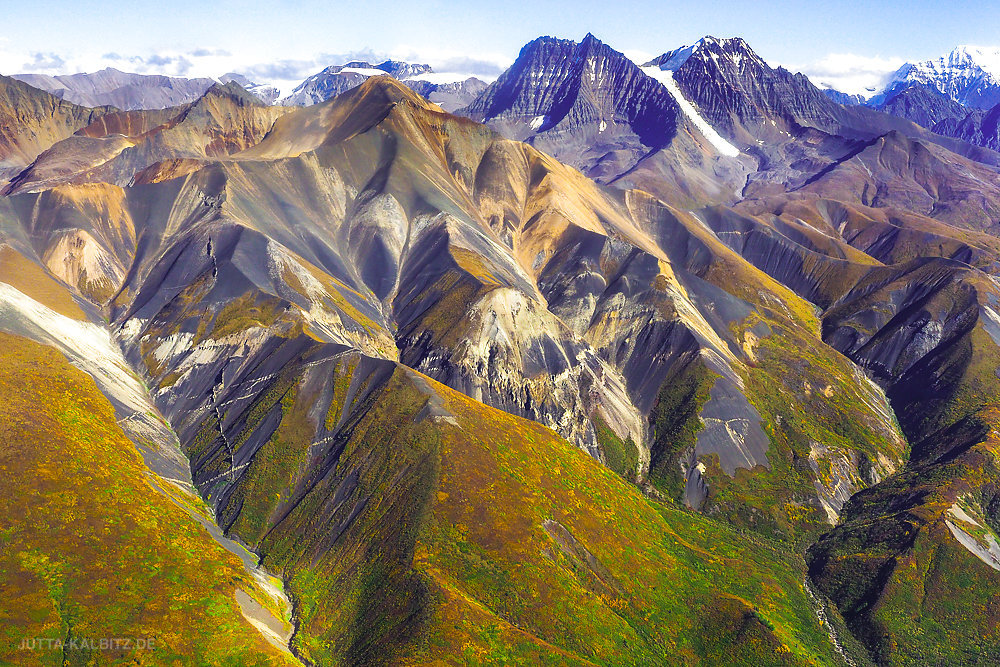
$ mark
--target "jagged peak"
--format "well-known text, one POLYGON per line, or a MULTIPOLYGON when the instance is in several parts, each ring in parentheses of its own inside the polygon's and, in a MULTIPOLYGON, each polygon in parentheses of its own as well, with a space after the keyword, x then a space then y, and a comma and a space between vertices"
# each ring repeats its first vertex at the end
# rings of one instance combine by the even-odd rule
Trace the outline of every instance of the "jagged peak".
POLYGON ((937 77, 951 73, 967 71, 971 70, 975 73, 981 73, 995 79, 1000 79, 1000 48, 994 47, 981 47, 970 45, 959 45, 948 53, 937 58, 905 63, 892 76, 892 81, 899 81, 908 77, 915 78, 937 77))
POLYGON ((664 70, 674 71, 678 69, 694 56, 711 59, 717 62, 726 57, 738 67, 746 58, 763 65, 764 61, 757 55, 746 41, 742 37, 720 38, 708 35, 691 44, 679 47, 647 62, 643 66, 657 66, 664 70))
POLYGON ((568 49, 576 48, 577 43, 572 40, 548 36, 539 36, 526 44, 521 48, 517 60, 520 61, 534 53, 547 47, 551 48, 568 49))
POLYGON ((535 57, 549 58, 552 51, 560 52, 563 57, 571 57, 577 62, 582 62, 595 55, 619 57, 625 62, 632 64, 628 58, 601 40, 592 33, 588 32, 579 42, 573 40, 546 36, 541 36, 528 43, 522 48, 514 65, 507 71, 516 71, 525 65, 533 61, 535 57))
POLYGON ((426 73, 433 73, 433 68, 429 65, 425 63, 411 63, 409 62, 388 59, 373 66, 376 69, 381 70, 398 78, 403 79, 426 73))
POLYGON ((873 103, 880 103, 900 88, 916 83, 931 85, 956 102, 987 108, 994 105, 1000 95, 997 91, 1000 86, 1000 48, 959 45, 946 54, 937 58, 905 63, 890 76, 881 92, 872 98, 873 103))
POLYGON ((224 83, 213 83, 199 98, 192 102, 192 106, 196 106, 204 100, 214 98, 226 98, 231 99, 241 104, 259 106, 264 105, 258 98, 250 93, 236 80, 231 80, 224 83))
POLYGON ((586 54, 590 54, 595 52, 612 53, 619 53, 591 33, 588 32, 580 42, 577 47, 578 51, 586 54))

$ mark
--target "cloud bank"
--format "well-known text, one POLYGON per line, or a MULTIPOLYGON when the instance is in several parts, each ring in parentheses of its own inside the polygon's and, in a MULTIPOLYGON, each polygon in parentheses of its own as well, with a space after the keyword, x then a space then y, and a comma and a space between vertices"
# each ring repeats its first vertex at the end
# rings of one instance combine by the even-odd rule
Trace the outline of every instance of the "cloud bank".
POLYGON ((55 51, 20 53, 7 50, 4 41, 0 39, 0 74, 36 73, 54 75, 97 71, 109 67, 129 72, 185 77, 218 77, 227 72, 242 73, 255 82, 276 86, 286 94, 303 80, 329 66, 359 60, 377 63, 390 59, 429 64, 436 72, 478 77, 491 82, 514 61, 508 55, 492 53, 469 54, 438 47, 423 48, 404 45, 382 51, 369 48, 344 52, 325 52, 302 58, 269 59, 263 54, 235 54, 225 49, 207 47, 190 50, 164 51, 135 54, 112 52, 89 54, 60 53, 55 51))
POLYGON ((892 74, 905 63, 905 59, 899 57, 865 56, 849 53, 837 53, 828 55, 817 61, 794 68, 808 76, 813 83, 822 88, 832 88, 841 92, 869 97, 885 85, 892 74))

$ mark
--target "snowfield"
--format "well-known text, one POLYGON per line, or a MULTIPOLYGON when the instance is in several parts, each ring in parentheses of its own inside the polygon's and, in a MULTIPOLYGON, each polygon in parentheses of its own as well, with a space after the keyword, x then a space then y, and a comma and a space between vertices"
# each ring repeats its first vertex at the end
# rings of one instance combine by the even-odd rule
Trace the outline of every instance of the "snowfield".
POLYGON ((731 157, 739 156, 740 151, 726 140, 702 117, 691 103, 685 99, 673 78, 673 72, 669 70, 663 70, 656 66, 641 68, 644 73, 662 83, 668 90, 685 114, 719 153, 731 157))

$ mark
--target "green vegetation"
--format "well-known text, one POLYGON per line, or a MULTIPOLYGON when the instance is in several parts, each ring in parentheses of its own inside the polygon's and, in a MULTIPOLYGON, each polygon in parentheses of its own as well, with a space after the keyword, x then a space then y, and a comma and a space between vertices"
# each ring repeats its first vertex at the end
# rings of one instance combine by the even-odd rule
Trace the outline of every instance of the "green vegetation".
POLYGON ((595 415, 592 419, 599 445, 605 456, 606 464, 625 479, 635 482, 639 458, 639 451, 630 436, 623 441, 607 424, 600 416, 595 415))
POLYGON ((936 664, 965 665, 994 663, 1000 653, 994 629, 1000 620, 994 592, 1000 583, 1000 573, 982 562, 952 537, 944 521, 958 522, 946 512, 954 504, 986 506, 995 501, 994 480, 1000 479, 1000 443, 991 432, 1000 422, 1000 412, 989 408, 932 437, 940 451, 959 450, 958 455, 937 465, 913 465, 851 500, 844 522, 810 548, 810 568, 819 586, 838 604, 854 634, 866 644, 880 665, 936 664))
POLYGON ((210 330, 210 337, 215 340, 221 339, 228 335, 242 331, 253 326, 265 328, 270 327, 280 318, 285 303, 279 298, 261 294, 248 293, 238 298, 230 301, 216 314, 210 330))
POLYGON ((650 415, 653 433, 649 479, 662 493, 681 503, 685 484, 680 469, 680 458, 695 448, 698 432, 703 426, 699 415, 710 397, 710 392, 716 376, 711 373, 700 360, 695 360, 677 369, 665 379, 650 415))
POLYGON ((266 665, 285 661, 242 616, 233 595, 239 587, 253 592, 256 587, 237 559, 214 542, 199 524, 152 485, 166 487, 167 483, 153 476, 115 422, 113 410, 88 376, 70 366, 59 353, 24 339, 0 333, 0 444, 0 662, 26 665, 139 663, 143 664, 266 665), (153 650, 136 646, 94 651, 84 639, 117 638, 152 640, 153 650), (19 650, 22 641, 34 638, 63 642, 67 650, 19 650))
POLYGON ((727 477, 721 469, 709 462, 710 504, 736 523, 782 539, 790 539, 803 545, 829 527, 827 515, 817 501, 816 480, 826 488, 833 488, 838 482, 851 484, 859 490, 871 483, 870 471, 877 468, 883 476, 906 458, 906 444, 895 425, 886 421, 872 406, 874 392, 856 378, 850 365, 843 357, 795 328, 787 328, 771 323, 773 334, 757 341, 753 363, 742 372, 747 397, 763 418, 762 425, 772 444, 768 452, 769 469, 738 470, 734 478, 727 477), (847 461, 850 471, 832 476, 831 460, 847 461))
POLYGON ((401 367, 367 402, 340 410, 346 382, 357 366, 344 360, 330 380, 333 398, 321 424, 307 416, 320 391, 302 375, 282 397, 282 425, 260 454, 280 445, 284 457, 302 456, 318 434, 343 421, 333 459, 313 464, 325 471, 321 477, 290 465, 281 474, 253 476, 253 497, 269 499, 262 505, 246 503, 239 510, 257 518, 235 520, 236 533, 261 552, 268 569, 283 572, 300 620, 295 646, 302 655, 321 664, 420 663, 442 661, 448 664, 696 664, 728 654, 751 664, 840 664, 803 588, 804 562, 787 547, 735 530, 713 520, 647 499, 635 486, 540 425, 485 406, 401 367), (706 628, 732 641, 725 646, 698 638, 706 628), (447 417, 418 419, 430 401, 447 417), (261 536, 260 518, 268 518, 267 530, 261 536))

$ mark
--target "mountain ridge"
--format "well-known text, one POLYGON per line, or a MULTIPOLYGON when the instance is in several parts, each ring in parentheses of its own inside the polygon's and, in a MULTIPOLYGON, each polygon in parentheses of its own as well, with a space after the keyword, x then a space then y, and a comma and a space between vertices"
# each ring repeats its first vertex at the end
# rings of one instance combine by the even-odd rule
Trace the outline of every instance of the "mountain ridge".
MULTIPOLYGON (((12 160, 0 207, 0 326, 10 369, 0 379, 12 417, 1 426, 23 454, 4 460, 0 483, 93 508, 113 481, 61 477, 31 444, 50 430, 66 450, 129 458, 132 510, 166 522, 165 494, 204 519, 183 529, 216 569, 204 593, 185 576, 141 595, 157 610, 177 595, 219 623, 198 625, 197 642, 177 636, 178 615, 147 621, 165 650, 126 658, 199 662, 229 650, 228 659, 333 664, 469 662, 587 664, 893 664, 922 660, 971 665, 993 656, 1000 617, 987 610, 1000 573, 989 558, 999 552, 994 427, 1000 425, 1000 175, 998 154, 883 112, 839 105, 801 75, 767 65, 744 40, 705 39, 640 67, 590 33, 579 42, 542 37, 527 44, 512 67, 456 116, 369 62, 344 65, 359 85, 304 107, 267 106, 235 80, 164 110, 84 109, 17 82, 7 84, 12 160), (214 548, 220 537, 251 549, 244 570, 214 548), (278 576, 293 612, 259 584, 278 576)), ((14 635, 64 632, 60 604, 68 600, 87 632, 102 632, 135 607, 129 600, 90 602, 66 573, 120 585, 94 561, 73 560, 59 549, 70 533, 61 528, 3 561, 33 604, 0 603, 14 635)), ((168 544, 173 530, 148 533, 148 547, 186 559, 168 544)), ((117 559, 126 541, 92 542, 117 559)), ((40 533, 22 520, 13 529, 33 541, 40 533)))

